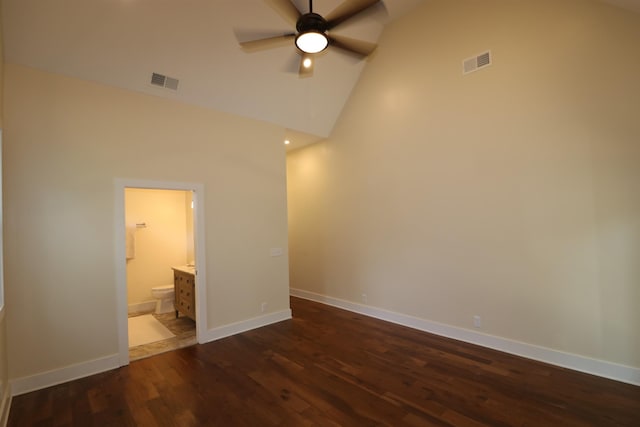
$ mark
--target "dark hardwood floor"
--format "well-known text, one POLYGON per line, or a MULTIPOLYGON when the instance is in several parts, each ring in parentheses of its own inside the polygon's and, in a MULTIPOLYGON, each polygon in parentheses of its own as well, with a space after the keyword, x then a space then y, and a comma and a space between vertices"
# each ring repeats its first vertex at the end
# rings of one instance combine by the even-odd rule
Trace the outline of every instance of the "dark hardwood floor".
POLYGON ((8 426, 312 426, 363 426, 378 425, 401 426, 640 426, 640 387, 634 386, 579 373, 413 330, 308 301, 292 298, 293 319, 207 344, 194 346, 136 361, 126 367, 16 397, 11 406, 8 426))

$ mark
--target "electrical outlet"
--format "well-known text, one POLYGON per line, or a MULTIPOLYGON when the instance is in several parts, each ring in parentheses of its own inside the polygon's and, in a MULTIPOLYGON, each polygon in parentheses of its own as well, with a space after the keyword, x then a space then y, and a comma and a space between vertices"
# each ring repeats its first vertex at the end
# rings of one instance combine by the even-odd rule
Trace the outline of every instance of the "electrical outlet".
POLYGON ((362 302, 366 304, 368 301, 367 294, 363 293, 361 296, 362 300, 362 302))
POLYGON ((270 248, 270 256, 273 257, 278 257, 283 255, 283 249, 281 248, 277 248, 277 247, 275 248, 270 248))
POLYGON ((473 324, 475 328, 480 328, 482 327, 482 323, 481 318, 479 315, 474 315, 473 318, 473 324))
POLYGON ((268 305, 268 303, 267 302, 263 302, 261 305, 261 311, 262 313, 266 312, 268 305))

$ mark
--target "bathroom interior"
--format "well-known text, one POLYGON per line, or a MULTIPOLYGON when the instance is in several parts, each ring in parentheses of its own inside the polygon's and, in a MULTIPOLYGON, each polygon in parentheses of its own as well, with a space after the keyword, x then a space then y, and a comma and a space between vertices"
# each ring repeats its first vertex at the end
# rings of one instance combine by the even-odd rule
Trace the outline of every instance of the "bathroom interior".
POLYGON ((192 191, 133 188, 125 188, 126 257, 129 354, 130 361, 171 350, 196 344, 194 215, 192 191))

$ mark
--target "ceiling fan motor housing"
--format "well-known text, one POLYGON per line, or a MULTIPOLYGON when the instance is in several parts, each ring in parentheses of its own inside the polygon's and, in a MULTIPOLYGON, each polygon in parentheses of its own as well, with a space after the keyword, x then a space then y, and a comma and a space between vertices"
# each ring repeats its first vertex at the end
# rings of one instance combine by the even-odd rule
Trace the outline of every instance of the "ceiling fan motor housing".
POLYGON ((303 33, 311 31, 315 31, 324 34, 327 30, 328 25, 326 20, 320 15, 315 13, 307 13, 300 17, 296 24, 296 28, 299 33, 303 33))

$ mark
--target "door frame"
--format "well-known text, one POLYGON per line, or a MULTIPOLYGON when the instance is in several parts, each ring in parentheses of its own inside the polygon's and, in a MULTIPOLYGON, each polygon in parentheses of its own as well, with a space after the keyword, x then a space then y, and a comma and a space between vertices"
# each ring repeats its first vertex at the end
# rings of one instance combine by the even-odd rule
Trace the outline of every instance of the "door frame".
POLYGON ((130 188, 187 191, 193 191, 194 215, 194 245, 196 265, 195 287, 196 309, 196 338, 198 343, 203 343, 207 322, 207 317, 205 238, 204 184, 198 183, 125 179, 116 178, 114 182, 114 190, 115 199, 114 207, 115 273, 117 330, 118 344, 119 366, 129 365, 128 330, 128 308, 127 293, 125 237, 126 233, 125 214, 125 189, 130 188))

